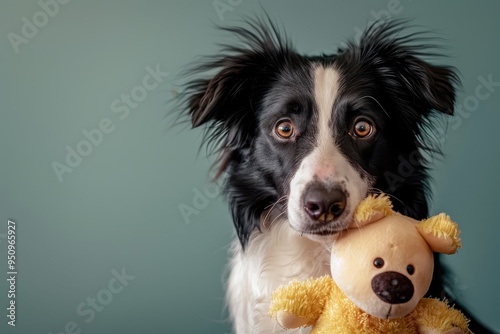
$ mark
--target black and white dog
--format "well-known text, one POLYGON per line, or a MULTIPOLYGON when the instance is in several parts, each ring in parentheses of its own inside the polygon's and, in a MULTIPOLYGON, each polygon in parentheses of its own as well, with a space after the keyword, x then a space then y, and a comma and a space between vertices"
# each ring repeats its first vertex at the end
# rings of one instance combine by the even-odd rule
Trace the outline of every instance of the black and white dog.
MULTIPOLYGON (((238 45, 225 46, 219 55, 214 56, 195 68, 196 77, 186 84, 184 92, 185 114, 190 117, 194 128, 206 124, 206 141, 220 148, 217 164, 219 177, 224 175, 226 191, 238 238, 233 244, 231 268, 227 289, 227 299, 235 333, 240 334, 281 332, 267 315, 271 293, 276 287, 293 279, 302 279, 329 274, 329 248, 337 233, 347 227, 357 204, 370 193, 382 191, 391 195, 395 210, 420 220, 428 215, 429 183, 427 153, 438 154, 440 149, 435 145, 436 117, 440 114, 453 115, 456 89, 460 80, 452 67, 432 65, 421 58, 433 54, 429 47, 429 40, 422 34, 402 34, 406 23, 401 21, 378 22, 367 29, 359 41, 349 43, 335 54, 314 56, 297 54, 270 19, 249 21, 246 27, 223 28, 241 39, 238 45)), ((444 285, 442 265, 437 260, 434 280, 430 292, 432 296, 443 297, 444 285)), ((489 332, 473 321, 471 329, 481 333, 489 332)), ((293 333, 307 333, 306 328, 293 333)))

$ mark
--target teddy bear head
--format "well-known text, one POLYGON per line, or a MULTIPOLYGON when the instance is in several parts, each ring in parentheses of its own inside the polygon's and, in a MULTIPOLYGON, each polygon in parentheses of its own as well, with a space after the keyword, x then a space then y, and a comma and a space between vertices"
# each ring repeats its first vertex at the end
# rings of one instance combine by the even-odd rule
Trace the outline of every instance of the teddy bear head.
POLYGON ((350 229, 340 234, 332 246, 331 267, 331 274, 337 285, 350 300, 365 312, 379 318, 389 319, 403 317, 412 311, 428 290, 432 277, 434 264, 433 252, 452 254, 460 247, 459 231, 457 226, 447 215, 441 214, 422 221, 418 221, 394 212, 387 195, 369 197, 359 206, 350 229))

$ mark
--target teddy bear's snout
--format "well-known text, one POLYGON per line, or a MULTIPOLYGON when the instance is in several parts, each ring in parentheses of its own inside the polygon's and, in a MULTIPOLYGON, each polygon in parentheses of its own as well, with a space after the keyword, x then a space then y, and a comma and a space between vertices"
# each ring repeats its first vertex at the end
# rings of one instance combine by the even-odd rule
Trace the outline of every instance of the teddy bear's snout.
POLYGON ((371 282, 372 289, 379 298, 384 301, 391 304, 400 304, 410 301, 414 293, 414 287, 411 281, 405 276, 397 272, 389 271, 376 275, 371 282))

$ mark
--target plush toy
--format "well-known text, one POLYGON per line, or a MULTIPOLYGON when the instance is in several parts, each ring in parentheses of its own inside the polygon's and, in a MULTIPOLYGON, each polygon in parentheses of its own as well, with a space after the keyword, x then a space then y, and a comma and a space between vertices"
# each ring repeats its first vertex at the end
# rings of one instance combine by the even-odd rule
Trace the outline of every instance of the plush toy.
POLYGON ((461 246, 458 227, 443 213, 420 222, 393 211, 389 198, 385 195, 369 196, 360 204, 355 213, 353 221, 349 229, 338 236, 331 248, 331 277, 327 276, 303 281, 295 281, 280 287, 273 293, 270 314, 283 328, 296 328, 306 326, 314 326, 310 333, 366 333, 424 333, 431 334, 444 333, 448 334, 469 333, 468 321, 462 313, 451 307, 445 302, 432 298, 423 298, 430 285, 434 267, 433 252, 452 254, 461 246))

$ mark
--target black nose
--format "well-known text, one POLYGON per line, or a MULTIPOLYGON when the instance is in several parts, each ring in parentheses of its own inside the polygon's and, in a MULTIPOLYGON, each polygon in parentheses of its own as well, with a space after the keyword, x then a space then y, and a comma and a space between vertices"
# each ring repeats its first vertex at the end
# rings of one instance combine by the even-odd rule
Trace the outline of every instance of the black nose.
POLYGON ((414 288, 412 282, 405 276, 397 272, 385 272, 375 276, 371 283, 372 289, 379 298, 384 301, 391 304, 399 304, 408 302, 412 297, 414 293, 414 288))
POLYGON ((332 221, 340 216, 344 210, 346 205, 346 196, 344 192, 339 189, 328 189, 320 184, 313 184, 305 192, 303 201, 304 203, 304 209, 313 220, 323 222, 328 222, 332 221))

